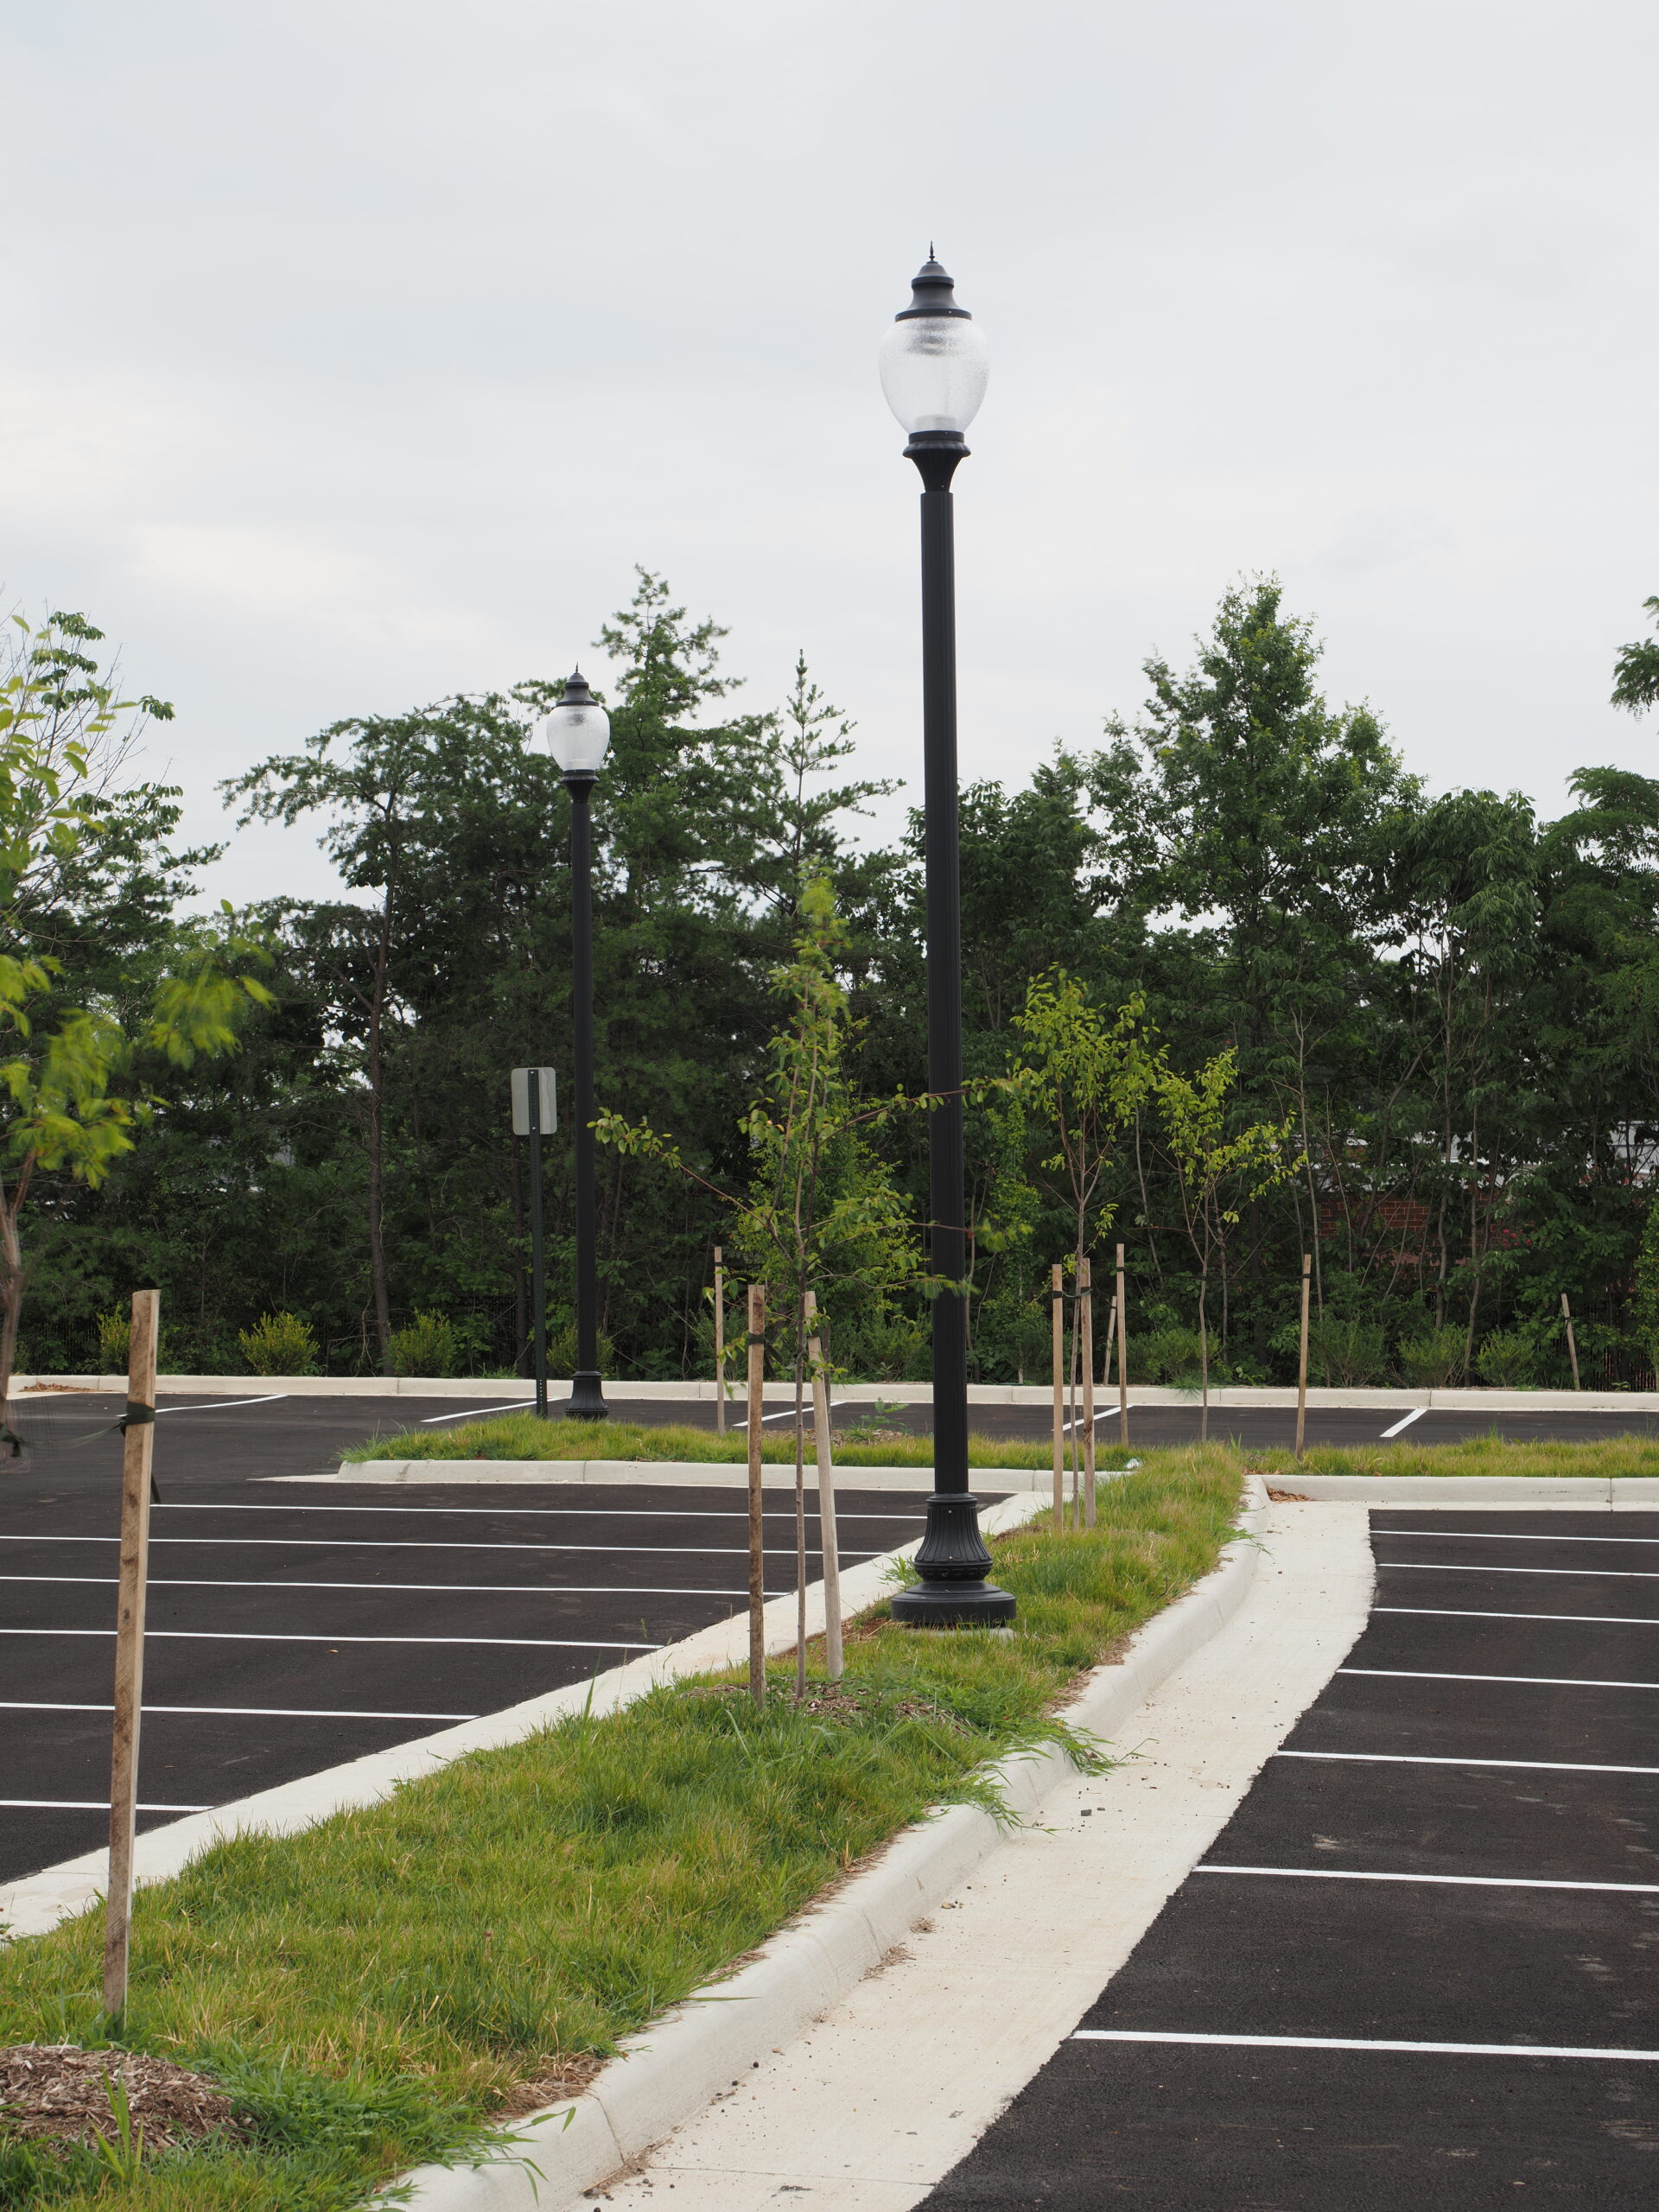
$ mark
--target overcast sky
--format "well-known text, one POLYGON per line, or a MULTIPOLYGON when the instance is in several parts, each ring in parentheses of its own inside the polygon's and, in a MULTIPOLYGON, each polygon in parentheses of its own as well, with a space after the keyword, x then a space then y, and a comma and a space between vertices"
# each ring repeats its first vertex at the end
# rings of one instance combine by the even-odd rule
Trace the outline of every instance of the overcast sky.
MULTIPOLYGON (((1149 651, 1184 658, 1230 579, 1274 569, 1326 642, 1329 690, 1371 703, 1429 782, 1520 786, 1553 811, 1576 765, 1614 761, 1659 773, 1659 734, 1608 707, 1611 658, 1658 589, 1654 0, 291 0, 262 10, 215 0, 0 0, 5 92, 0 593, 7 605, 82 608, 121 645, 128 683, 177 702, 149 762, 188 785, 193 829, 224 830, 213 783, 331 720, 566 670, 646 563, 722 624, 746 705, 779 700, 797 646, 857 722, 868 771, 919 780, 914 478, 876 383, 875 348, 931 238, 988 337, 991 389, 957 482, 964 773, 1020 780, 1057 738, 1086 747, 1107 711, 1135 709, 1149 651)), ((241 833, 211 887, 237 898, 322 890, 328 877, 304 832, 241 833)))

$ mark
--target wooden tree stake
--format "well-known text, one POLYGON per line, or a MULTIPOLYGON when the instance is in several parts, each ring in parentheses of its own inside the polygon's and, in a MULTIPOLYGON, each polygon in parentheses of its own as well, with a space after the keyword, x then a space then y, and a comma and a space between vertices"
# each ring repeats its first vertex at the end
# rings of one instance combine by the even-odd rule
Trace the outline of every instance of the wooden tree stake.
POLYGON ((1299 1369, 1295 1455, 1299 1460, 1304 1453, 1306 1388, 1308 1357, 1311 1255, 1304 1253, 1301 1275, 1299 1369))
POLYGON ((134 1835, 138 1771, 158 1329, 158 1291, 144 1289, 132 1295, 126 1428, 124 1432, 111 1768, 109 1863, 103 1993, 105 2013, 114 2020, 123 2016, 127 1999, 134 1835))
POLYGON ((1052 1269, 1052 1384, 1053 1522, 1057 1530, 1065 1526, 1064 1396, 1065 1297, 1062 1267, 1057 1263, 1052 1269))
POLYGON ((1573 1387, 1576 1392, 1581 1388, 1579 1363, 1567 1294, 1564 1290, 1560 1296, 1573 1380, 1573 1387))
POLYGON ((764 1541, 762 1450, 764 1402, 766 1300, 765 1286, 751 1284, 747 1294, 747 1444, 749 1565, 749 1687, 756 1708, 764 1708, 766 1694, 764 1612, 764 1541))
POLYGON ((816 1293, 809 1289, 804 1299, 810 1332, 808 1351, 812 1370, 813 1403, 825 1608, 825 1646, 827 1677, 832 1684, 841 1678, 843 1669, 842 1625, 839 1573, 838 1543, 829 1382, 823 1372, 816 1293))
POLYGON ((1085 1526, 1093 1527, 1096 1522, 1096 1451, 1094 1345, 1092 1322, 1092 1274, 1090 1260, 1086 1257, 1081 1261, 1077 1323, 1082 1384, 1081 1434, 1084 1465, 1084 1515, 1085 1526))
POLYGON ((1126 1338, 1125 1248, 1120 1242, 1116 1248, 1116 1323, 1117 1336, 1117 1357, 1121 1443, 1126 1447, 1129 1441, 1126 1338))
POLYGON ((726 1405, 724 1277, 722 1247, 716 1245, 714 1249, 714 1339, 716 1376, 716 1431, 722 1435, 726 1431, 726 1405))

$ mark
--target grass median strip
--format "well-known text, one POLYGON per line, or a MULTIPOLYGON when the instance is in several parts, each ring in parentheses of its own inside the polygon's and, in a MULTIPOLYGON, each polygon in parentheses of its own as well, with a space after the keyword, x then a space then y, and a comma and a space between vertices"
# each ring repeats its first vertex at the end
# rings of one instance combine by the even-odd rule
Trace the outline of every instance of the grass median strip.
MULTIPOLYGON (((122 2196, 139 2212, 343 2212, 389 2175, 432 2157, 463 2158, 493 2117, 568 2094, 619 2041, 766 1939, 858 1859, 938 1803, 985 1799, 984 1762, 1056 1732, 1052 1714, 1078 1676, 1213 1565, 1239 1504, 1236 1455, 1214 1448, 1174 1454, 1103 1491, 1096 1529, 1054 1534, 1041 1521, 995 1541, 996 1578, 1020 1600, 1014 1637, 918 1635, 893 1626, 879 1607, 849 1634, 843 1691, 795 1706, 783 1662, 763 1717, 723 1678, 663 1688, 618 1715, 568 1721, 519 1745, 467 1758, 365 1809, 287 1839, 242 1837, 209 1852, 181 1877, 137 1893, 124 2047, 185 2064, 228 2090, 247 2129, 157 2154, 122 2196)), ((92 1915, 0 1953, 0 2045, 99 2043, 99 1922, 92 1915)), ((89 2208, 108 2202, 91 2156, 8 2135, 0 2113, 0 2204, 89 2208)))
MULTIPOLYGON (((572 1420, 543 1421, 531 1413, 516 1413, 445 1428, 399 1432, 344 1449, 343 1463, 412 1459, 584 1460, 589 1459, 742 1465, 747 1460, 747 1432, 719 1433, 687 1424, 654 1424, 610 1419, 601 1424, 572 1420)), ((837 1440, 834 1454, 837 1467, 932 1465, 932 1437, 885 1431, 874 1440, 837 1440)), ((1050 1465, 1052 1447, 1046 1441, 1007 1443, 976 1436, 969 1440, 973 1465, 1032 1468, 1050 1465)), ((766 1464, 794 1464, 795 1440, 791 1414, 789 1421, 762 1430, 761 1452, 766 1464)), ((809 1432, 805 1456, 809 1466, 816 1464, 815 1449, 809 1432)))

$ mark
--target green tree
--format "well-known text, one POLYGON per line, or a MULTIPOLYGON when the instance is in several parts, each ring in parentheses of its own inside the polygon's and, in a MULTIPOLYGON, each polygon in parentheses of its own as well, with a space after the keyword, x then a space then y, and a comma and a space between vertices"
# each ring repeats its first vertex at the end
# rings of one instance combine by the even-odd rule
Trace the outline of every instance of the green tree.
MULTIPOLYGON (((1619 650, 1615 664, 1615 682, 1611 696, 1612 703, 1637 715, 1659 704, 1659 639, 1643 639, 1628 644, 1619 650)), ((1659 596, 1651 596, 1644 601, 1644 609, 1659 626, 1659 596)))
POLYGON ((151 976, 140 1012, 114 1003, 96 975, 77 974, 45 926, 45 918, 61 912, 68 883, 108 882, 120 874, 121 847, 135 820, 133 807, 111 796, 107 780, 129 753, 132 732, 118 733, 122 715, 164 709, 160 701, 121 701, 84 646, 102 636, 80 615, 54 614, 37 629, 16 615, 16 639, 0 681, 0 1027, 8 1054, 0 1067, 0 1416, 7 1420, 27 1275, 22 1218, 38 1177, 56 1174, 95 1189, 121 1154, 131 1151, 154 1104, 145 1071, 158 1064, 182 1067, 236 1049, 238 1026, 251 1004, 268 1004, 270 993, 251 969, 264 962, 263 950, 232 927, 205 924, 172 932, 168 963, 151 976))
POLYGON ((1201 1438, 1208 1437, 1210 1363, 1207 1296, 1212 1267, 1217 1255, 1224 1257, 1227 1229, 1240 1220, 1240 1209, 1296 1173, 1303 1164, 1292 1142, 1292 1122, 1253 1124, 1226 1133, 1227 1102, 1236 1081, 1236 1057, 1230 1049, 1210 1059, 1190 1080, 1165 1068, 1159 1076, 1158 1097, 1167 1146, 1176 1172, 1183 1223, 1198 1266, 1198 1312, 1202 1396, 1201 1438))

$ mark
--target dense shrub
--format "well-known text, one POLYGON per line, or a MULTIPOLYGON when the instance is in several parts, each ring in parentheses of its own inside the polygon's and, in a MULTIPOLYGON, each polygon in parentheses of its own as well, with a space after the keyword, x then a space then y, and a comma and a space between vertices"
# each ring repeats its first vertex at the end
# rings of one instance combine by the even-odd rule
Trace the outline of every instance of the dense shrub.
POLYGON ((319 1347, 310 1325, 289 1311, 277 1313, 264 1313, 252 1327, 238 1334, 241 1351, 253 1374, 263 1376, 299 1376, 318 1372, 319 1347))
POLYGON ((1465 1332, 1455 1325, 1444 1325, 1402 1339, 1399 1347, 1399 1369, 1406 1385, 1415 1388, 1445 1387, 1455 1383, 1465 1370, 1465 1332))

